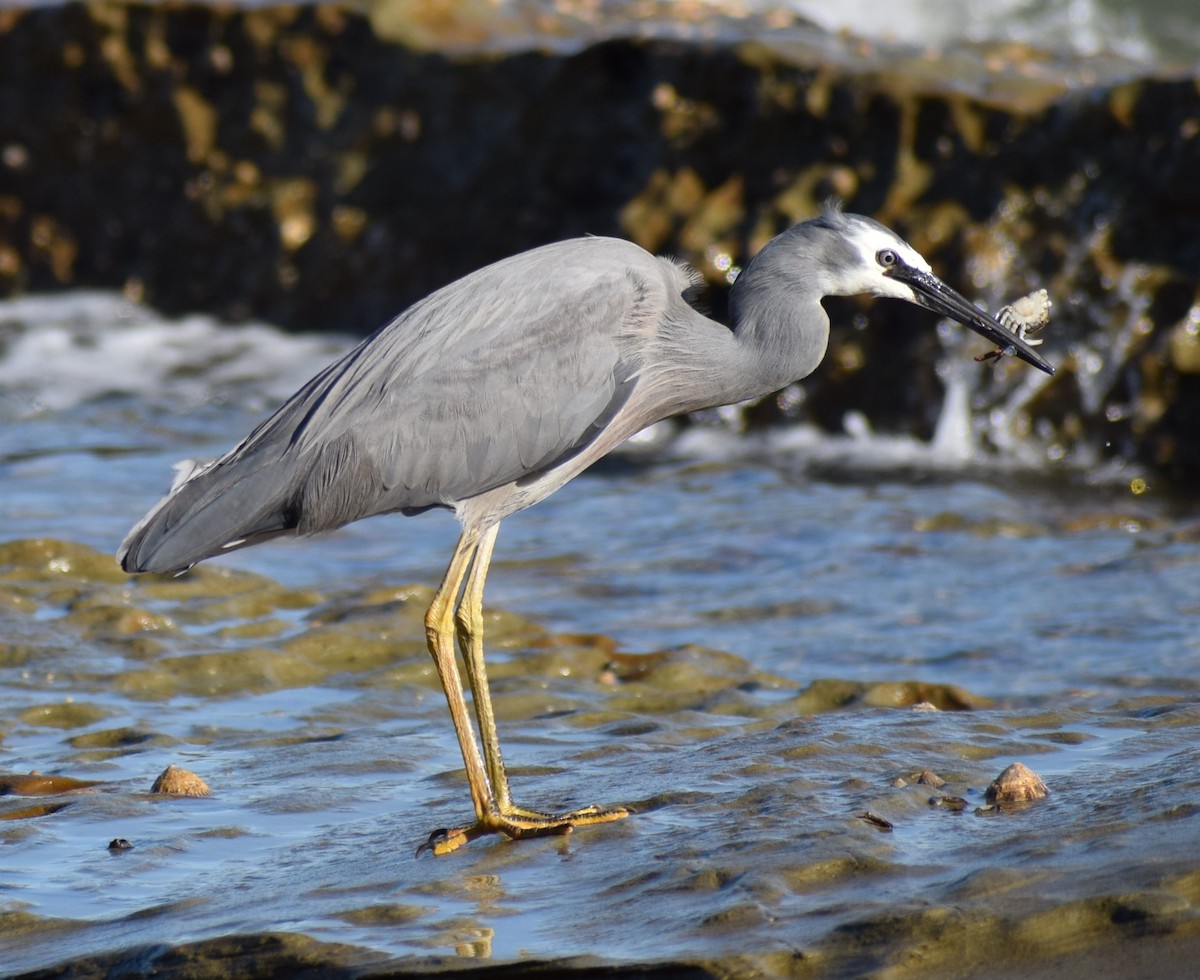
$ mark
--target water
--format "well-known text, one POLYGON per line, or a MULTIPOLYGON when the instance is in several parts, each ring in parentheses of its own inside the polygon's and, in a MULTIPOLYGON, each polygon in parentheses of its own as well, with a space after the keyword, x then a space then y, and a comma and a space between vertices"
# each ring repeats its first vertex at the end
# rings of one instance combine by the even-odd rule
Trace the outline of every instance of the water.
MULTIPOLYGON (((819 970, 852 970, 864 952, 899 971, 978 965, 1023 934, 1041 957, 1133 941, 1131 921, 1165 939, 1194 921, 1200 896, 1200 635, 1200 508, 1132 475, 1048 465, 1036 443, 997 457, 982 455, 968 410, 981 374, 965 373, 934 446, 874 436, 852 417, 839 438, 802 429, 743 437, 720 427, 691 429, 649 462, 590 473, 503 527, 487 596, 496 706, 519 800, 528 804, 632 803, 636 817, 557 840, 475 843, 446 859, 412 858, 428 831, 466 818, 469 804, 448 721, 421 640, 421 601, 397 602, 407 584, 438 580, 457 529, 446 515, 376 519, 312 541, 279 543, 237 553, 189 580, 128 582, 83 549, 51 566, 0 564, 0 768, 100 781, 93 792, 0 800, 0 818, 49 799, 64 810, 0 823, 0 963, 8 973, 102 951, 256 931, 292 932, 394 956, 599 957, 628 961, 748 956, 769 972, 800 951, 819 970), (1051 797, 1014 813, 978 816, 984 785, 1018 758, 1046 779, 1051 797), (151 780, 171 762, 197 771, 215 791, 203 800, 148 797, 151 780), (928 805, 940 793, 966 798, 962 814, 928 805), (957 697, 977 705, 970 711, 913 709, 921 699, 949 708, 957 697), (154 632, 122 625, 124 613, 157 618, 154 632), (913 781, 926 768, 948 780, 940 791, 913 781), (861 818, 869 810, 895 825, 887 834, 861 818), (118 836, 136 847, 107 854, 118 836)), ((109 296, 77 295, 0 305, 0 543, 45 536, 108 552, 168 483, 173 460, 217 454, 348 341, 229 327, 201 317, 175 324, 109 296)))

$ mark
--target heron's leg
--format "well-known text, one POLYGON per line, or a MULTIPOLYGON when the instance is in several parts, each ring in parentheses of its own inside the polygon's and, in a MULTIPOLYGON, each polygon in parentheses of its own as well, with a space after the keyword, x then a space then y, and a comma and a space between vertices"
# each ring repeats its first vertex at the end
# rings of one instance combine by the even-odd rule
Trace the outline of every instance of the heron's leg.
POLYGON ((457 614, 458 636, 479 729, 487 774, 498 810, 502 813, 512 810, 511 795, 501 753, 484 659, 482 601, 484 586, 499 526, 495 524, 480 535, 457 614))
POLYGON ((463 592, 457 615, 458 635, 478 724, 487 772, 499 815, 508 818, 516 818, 522 829, 529 831, 539 828, 559 828, 566 823, 600 822, 616 819, 628 813, 622 808, 619 813, 592 806, 568 813, 550 814, 517 806, 513 803, 501 752, 498 731, 495 721, 484 657, 482 600, 485 582, 499 526, 494 525, 481 534, 463 592), (598 820, 593 818, 601 814, 608 814, 598 820))
POLYGON ((457 664, 454 643, 454 615, 463 581, 469 571, 478 546, 478 534, 465 530, 460 537, 442 582, 434 596, 425 618, 427 642, 445 694, 463 758, 472 799, 477 819, 482 821, 494 805, 494 798, 487 778, 485 766, 471 726, 457 664))
POLYGON ((564 813, 545 813, 514 806, 503 764, 484 660, 482 602, 483 589, 498 529, 496 525, 480 533, 475 542, 456 617, 459 639, 480 732, 488 781, 491 791, 490 805, 471 827, 435 831, 418 851, 431 850, 438 855, 448 853, 477 837, 492 833, 502 833, 512 838, 570 833, 576 826, 613 821, 627 816, 630 811, 622 807, 604 808, 592 806, 564 813))

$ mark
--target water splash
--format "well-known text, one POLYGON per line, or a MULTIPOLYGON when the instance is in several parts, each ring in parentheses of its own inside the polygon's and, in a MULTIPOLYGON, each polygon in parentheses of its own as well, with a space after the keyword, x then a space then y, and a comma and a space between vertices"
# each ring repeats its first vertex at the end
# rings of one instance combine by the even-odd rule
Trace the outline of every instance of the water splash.
POLYGON ((0 304, 0 417, 18 419, 45 412, 61 412, 111 396, 130 395, 173 404, 183 409, 216 399, 236 397, 261 405, 283 399, 351 343, 346 337, 293 336, 261 323, 233 326, 208 316, 193 315, 169 322, 152 310, 110 292, 82 292, 19 298, 0 304))

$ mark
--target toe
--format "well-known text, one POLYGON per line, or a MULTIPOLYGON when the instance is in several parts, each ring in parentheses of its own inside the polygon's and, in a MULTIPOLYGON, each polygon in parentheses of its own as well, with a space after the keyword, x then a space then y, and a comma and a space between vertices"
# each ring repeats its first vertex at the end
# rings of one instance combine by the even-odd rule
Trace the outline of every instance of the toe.
POLYGON ((441 828, 432 832, 429 837, 417 850, 414 856, 418 858, 427 851, 437 856, 447 854, 457 849, 469 841, 468 831, 464 828, 452 829, 441 828))

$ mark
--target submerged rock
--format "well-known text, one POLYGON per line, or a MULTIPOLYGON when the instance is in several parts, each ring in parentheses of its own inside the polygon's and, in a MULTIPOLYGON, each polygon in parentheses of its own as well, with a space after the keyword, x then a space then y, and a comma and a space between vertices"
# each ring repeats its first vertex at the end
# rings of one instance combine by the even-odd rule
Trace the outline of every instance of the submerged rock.
POLYGON ((0 774, 0 795, 40 796, 65 794, 86 790, 99 785, 98 781, 90 780, 82 780, 67 776, 49 775, 34 772, 27 774, 0 774))
POLYGON ((962 711, 987 707, 991 702, 956 685, 910 681, 879 682, 875 683, 836 679, 823 679, 812 682, 795 700, 802 714, 855 705, 882 707, 909 708, 915 710, 939 710, 962 711))

